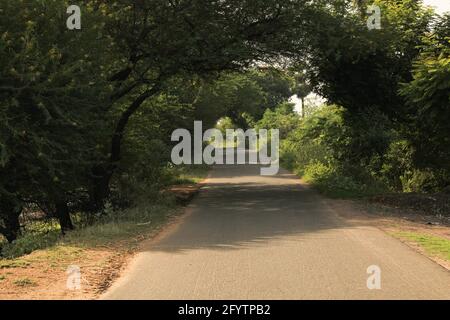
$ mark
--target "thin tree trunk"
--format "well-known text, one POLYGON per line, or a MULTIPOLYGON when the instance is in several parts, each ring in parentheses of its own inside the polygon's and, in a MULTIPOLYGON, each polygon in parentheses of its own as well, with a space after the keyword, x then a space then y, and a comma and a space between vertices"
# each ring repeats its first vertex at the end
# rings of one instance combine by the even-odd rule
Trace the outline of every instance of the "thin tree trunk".
POLYGON ((61 231, 63 235, 68 231, 73 230, 74 228, 71 218, 68 206, 66 201, 58 201, 55 206, 56 206, 56 215, 59 221, 61 227, 61 231))
POLYGON ((305 118, 305 99, 303 96, 301 99, 302 107, 301 114, 302 118, 305 118))
POLYGON ((106 164, 99 164, 92 169, 92 184, 90 192, 90 210, 92 213, 100 211, 104 207, 104 202, 108 196, 110 192, 109 184, 113 173, 113 168, 105 168, 106 164))
POLYGON ((10 243, 17 239, 20 233, 20 226, 19 217, 23 209, 22 207, 10 199, 2 198, 0 206, 1 214, 3 223, 5 227, 0 229, 0 231, 5 237, 9 243, 10 243))
POLYGON ((110 157, 106 163, 97 166, 93 168, 93 177, 91 195, 91 207, 93 211, 98 211, 102 209, 105 201, 109 195, 110 191, 110 182, 121 158, 121 145, 127 124, 130 118, 147 99, 159 92, 160 88, 159 82, 149 90, 138 96, 122 114, 116 126, 111 142, 110 157))

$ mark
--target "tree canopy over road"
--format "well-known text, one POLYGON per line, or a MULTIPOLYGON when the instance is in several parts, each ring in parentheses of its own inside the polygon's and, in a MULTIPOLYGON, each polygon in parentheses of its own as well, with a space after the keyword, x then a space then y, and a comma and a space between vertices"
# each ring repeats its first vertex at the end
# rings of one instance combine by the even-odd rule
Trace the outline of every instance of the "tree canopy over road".
POLYGON ((432 192, 442 191, 450 185, 450 15, 438 16, 418 0, 375 0, 381 9, 382 29, 367 29, 367 1, 239 0, 139 0, 80 0, 82 30, 68 30, 66 26, 68 1, 52 0, 39 1, 5 0, 0 7, 0 233, 11 243, 21 234, 20 214, 38 210, 58 220, 63 233, 75 228, 70 214, 76 212, 94 218, 110 200, 116 205, 127 205, 140 184, 143 189, 159 189, 170 168, 170 133, 177 128, 192 128, 194 120, 203 120, 205 129, 225 117, 240 129, 259 126, 280 128, 283 133, 283 159, 287 166, 323 178, 345 176, 349 185, 383 185, 384 190, 432 192), (303 99, 311 90, 327 99, 328 105, 301 119, 287 103, 294 93, 303 99))

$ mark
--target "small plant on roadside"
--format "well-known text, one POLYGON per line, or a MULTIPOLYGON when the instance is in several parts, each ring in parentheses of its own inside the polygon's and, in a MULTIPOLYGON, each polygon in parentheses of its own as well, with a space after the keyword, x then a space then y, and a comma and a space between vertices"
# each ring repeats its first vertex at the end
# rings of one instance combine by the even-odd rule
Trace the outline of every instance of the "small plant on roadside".
POLYGON ((22 279, 18 279, 13 282, 16 286, 23 287, 28 287, 37 286, 37 283, 34 281, 28 278, 20 278, 22 279))

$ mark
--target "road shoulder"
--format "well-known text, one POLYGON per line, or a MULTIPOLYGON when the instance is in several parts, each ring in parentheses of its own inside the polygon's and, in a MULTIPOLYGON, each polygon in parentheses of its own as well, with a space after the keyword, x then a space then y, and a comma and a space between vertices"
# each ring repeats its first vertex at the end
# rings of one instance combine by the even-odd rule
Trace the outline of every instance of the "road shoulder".
POLYGON ((434 216, 429 216, 416 212, 410 210, 390 207, 372 203, 365 200, 350 200, 326 199, 327 204, 342 218, 352 225, 364 225, 378 228, 390 236, 402 242, 417 252, 425 256, 446 269, 450 271, 450 225, 447 220, 434 216))

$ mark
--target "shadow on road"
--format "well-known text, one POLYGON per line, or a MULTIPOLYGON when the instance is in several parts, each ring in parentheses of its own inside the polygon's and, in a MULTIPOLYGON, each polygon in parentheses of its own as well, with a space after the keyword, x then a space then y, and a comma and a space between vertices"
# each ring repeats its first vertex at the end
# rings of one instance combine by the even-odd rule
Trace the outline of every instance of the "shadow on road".
POLYGON ((158 251, 181 252, 192 249, 236 250, 256 245, 264 245, 268 240, 272 240, 283 237, 286 242, 286 236, 293 235, 293 241, 301 241, 302 235, 306 237, 328 229, 337 229, 347 225, 337 217, 316 192, 300 184, 298 178, 284 170, 275 176, 259 176, 259 165, 215 166, 211 179, 198 196, 188 208, 191 214, 182 224, 182 228, 176 228, 145 251, 158 251))

